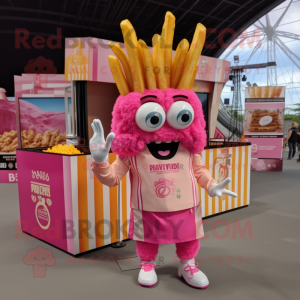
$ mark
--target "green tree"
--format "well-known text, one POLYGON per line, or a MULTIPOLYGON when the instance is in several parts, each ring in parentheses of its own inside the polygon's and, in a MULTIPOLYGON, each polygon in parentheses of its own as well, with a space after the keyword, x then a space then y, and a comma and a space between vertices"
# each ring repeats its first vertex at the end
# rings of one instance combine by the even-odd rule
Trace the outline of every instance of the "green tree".
POLYGON ((243 111, 235 111, 233 110, 233 106, 231 105, 226 105, 226 108, 228 112, 232 115, 232 117, 236 118, 238 121, 242 121, 244 120, 244 116, 243 111), (242 114, 238 114, 241 112, 242 112, 242 114))
POLYGON ((285 112, 285 120, 291 120, 300 124, 300 103, 296 103, 295 105, 294 103, 292 107, 286 107, 285 112))

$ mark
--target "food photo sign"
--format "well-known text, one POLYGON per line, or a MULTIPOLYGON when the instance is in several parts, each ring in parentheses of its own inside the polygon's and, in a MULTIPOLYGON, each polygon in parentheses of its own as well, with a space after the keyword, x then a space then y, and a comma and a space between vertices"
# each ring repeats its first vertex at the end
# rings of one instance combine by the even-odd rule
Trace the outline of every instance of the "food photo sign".
POLYGON ((245 107, 244 126, 245 142, 251 142, 251 159, 252 157, 251 169, 258 171, 282 171, 282 152, 283 138, 284 120, 285 98, 285 87, 281 86, 271 86, 267 87, 247 87, 245 90, 245 107), (276 168, 261 168, 261 163, 262 161, 271 166, 275 165, 274 160, 276 160, 276 168), (254 160, 262 160, 261 162, 254 160), (269 159, 271 163, 267 163, 269 159))
POLYGON ((66 134, 65 111, 65 102, 64 98, 39 98, 19 98, 20 124, 21 140, 22 148, 51 147, 58 144, 62 144, 66 143, 66 134))
POLYGON ((17 182, 17 175, 16 168, 17 170, 16 154, 15 150, 16 150, 18 146, 17 131, 15 107, 15 103, 14 98, 6 98, 6 89, 0 88, 0 146, 0 183, 17 182))

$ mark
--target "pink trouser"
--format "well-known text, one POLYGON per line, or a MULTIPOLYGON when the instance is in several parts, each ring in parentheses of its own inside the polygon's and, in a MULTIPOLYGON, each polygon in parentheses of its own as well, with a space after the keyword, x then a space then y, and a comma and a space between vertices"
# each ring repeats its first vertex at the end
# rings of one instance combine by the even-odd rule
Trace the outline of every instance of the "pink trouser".
MULTIPOLYGON (((190 259, 196 257, 200 247, 200 240, 197 239, 195 240, 180 243, 176 243, 176 252, 177 256, 181 259, 190 259)), ((158 253, 159 244, 149 243, 148 242, 136 241, 137 247, 136 249, 138 257, 143 261, 147 261, 149 262, 155 260, 156 257, 158 253)))

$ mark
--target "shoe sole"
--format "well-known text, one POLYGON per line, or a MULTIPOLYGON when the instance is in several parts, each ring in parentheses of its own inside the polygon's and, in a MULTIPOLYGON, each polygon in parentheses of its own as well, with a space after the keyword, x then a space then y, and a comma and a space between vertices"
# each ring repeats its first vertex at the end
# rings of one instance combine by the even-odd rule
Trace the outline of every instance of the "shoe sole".
POLYGON ((200 289, 204 289, 208 287, 209 285, 209 284, 205 286, 196 286, 191 284, 187 282, 183 276, 181 274, 180 278, 182 278, 185 282, 186 284, 192 287, 200 289))
POLYGON ((146 284, 141 283, 138 281, 139 284, 144 287, 152 287, 156 285, 158 283, 156 282, 153 284, 148 285, 146 284))

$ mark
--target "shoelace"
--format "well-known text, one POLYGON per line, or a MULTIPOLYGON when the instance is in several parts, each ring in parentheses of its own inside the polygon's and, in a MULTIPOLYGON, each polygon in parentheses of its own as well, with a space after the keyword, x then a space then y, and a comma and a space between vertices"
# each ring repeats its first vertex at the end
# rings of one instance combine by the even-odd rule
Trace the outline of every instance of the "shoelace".
POLYGON ((139 264, 145 272, 148 272, 156 268, 156 266, 154 264, 150 263, 142 263, 144 264, 139 264))
POLYGON ((198 268, 197 270, 198 263, 196 263, 193 265, 187 264, 186 268, 185 266, 184 269, 185 272, 189 272, 188 274, 188 278, 191 279, 195 276, 192 274, 199 272, 198 268))

